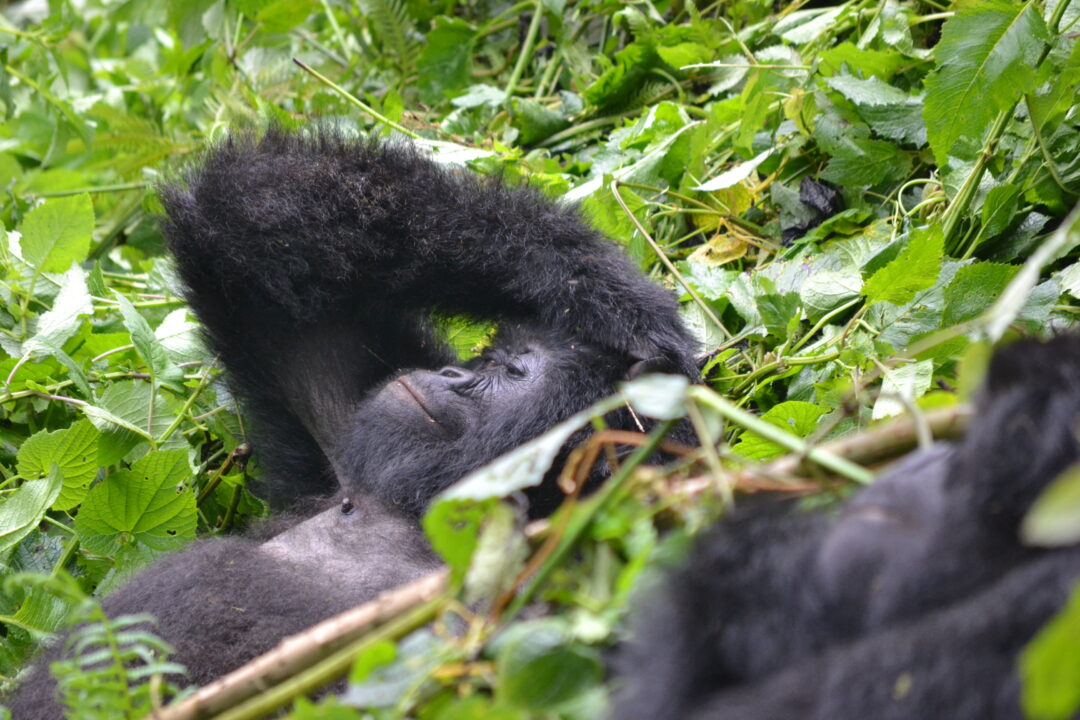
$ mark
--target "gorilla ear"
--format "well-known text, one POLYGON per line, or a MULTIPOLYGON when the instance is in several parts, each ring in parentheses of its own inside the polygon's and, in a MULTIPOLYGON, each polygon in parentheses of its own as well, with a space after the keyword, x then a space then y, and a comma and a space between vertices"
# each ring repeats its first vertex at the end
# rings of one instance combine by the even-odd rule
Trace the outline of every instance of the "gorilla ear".
POLYGON ((653 356, 645 358, 637 359, 629 368, 626 373, 626 380, 633 380, 643 375, 657 373, 674 374, 678 374, 679 370, 672 364, 668 358, 661 356, 653 356))

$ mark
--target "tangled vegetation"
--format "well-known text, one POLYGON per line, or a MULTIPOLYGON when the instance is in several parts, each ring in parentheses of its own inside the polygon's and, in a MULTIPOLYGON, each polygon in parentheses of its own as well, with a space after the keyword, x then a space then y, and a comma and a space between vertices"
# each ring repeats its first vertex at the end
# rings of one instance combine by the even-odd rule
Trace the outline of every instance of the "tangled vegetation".
MULTIPOLYGON (((142 717, 170 688, 161 682, 129 696, 129 681, 172 670, 154 637, 125 631, 132 619, 103 619, 92 601, 154 558, 199 536, 233 531, 267 514, 258 494, 258 459, 243 463, 244 424, 181 299, 156 223, 155 181, 233 127, 322 122, 424 142, 441 161, 535 186, 576 204, 658 281, 681 292, 686 320, 700 338, 708 389, 648 379, 626 390, 640 410, 663 417, 688 412, 706 447, 671 468, 633 471, 633 459, 597 497, 569 503, 548 525, 523 529, 509 506, 489 496, 535 480, 531 460, 551 456, 576 425, 564 425, 466 482, 430 511, 424 527, 452 570, 445 590, 351 647, 348 688, 340 699, 298 700, 289 718, 599 719, 608 705, 602 654, 620 636, 630 597, 742 488, 820 488, 807 502, 827 502, 870 472, 842 459, 816 471, 789 461, 762 475, 760 465, 904 415, 922 432, 968 396, 994 343, 1011 334, 1064 331, 1080 319, 1080 26, 1080 1, 851 0, 835 5, 746 0, 706 2, 367 0, 45 0, 0 5, 0 569, 0 677, 9 686, 31 651, 72 613, 100 622, 76 638, 76 647, 111 646, 88 678, 75 660, 57 670, 78 718, 142 717), (521 610, 539 601, 548 609, 542 617, 521 610)), ((1079 603, 1074 602, 1025 655, 1025 708, 1032 718, 1068 718, 1080 707, 1079 603)), ((1080 473, 1061 478, 1029 526, 1056 543, 1080 540, 1080 473)), ((292 699, 306 675, 276 696, 236 708, 229 717, 254 717, 292 699)), ((447 332, 464 352, 483 341, 485 329, 460 321, 447 332)))

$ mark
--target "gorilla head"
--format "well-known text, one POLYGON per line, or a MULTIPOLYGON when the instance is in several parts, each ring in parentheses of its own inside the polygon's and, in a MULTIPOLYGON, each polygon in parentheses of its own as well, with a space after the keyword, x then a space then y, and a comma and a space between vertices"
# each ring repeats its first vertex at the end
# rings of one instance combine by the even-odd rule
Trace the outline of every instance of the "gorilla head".
MULTIPOLYGON (((373 391, 360 407, 339 448, 347 477, 361 479, 365 487, 407 512, 419 515, 430 497, 487 462, 536 436, 558 419, 564 419, 610 393, 628 369, 611 353, 556 332, 510 326, 499 333, 491 349, 461 365, 448 365, 436 370, 416 370, 398 374, 373 391), (424 478, 423 484, 403 483, 401 478, 424 478)), ((547 500, 550 488, 529 490, 531 514, 542 515, 553 509, 547 500)))

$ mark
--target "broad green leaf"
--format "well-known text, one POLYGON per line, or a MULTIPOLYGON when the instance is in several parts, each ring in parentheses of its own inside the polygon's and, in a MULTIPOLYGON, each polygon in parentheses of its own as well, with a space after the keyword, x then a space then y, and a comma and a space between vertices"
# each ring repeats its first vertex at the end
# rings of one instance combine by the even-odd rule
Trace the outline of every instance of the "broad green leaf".
POLYGON ((971 319, 986 311, 1019 270, 1018 266, 993 263, 978 263, 964 267, 959 270, 944 291, 945 308, 942 322, 943 326, 951 326, 971 319))
POLYGON ((1021 526, 1021 536, 1026 544, 1043 547, 1056 547, 1072 545, 1080 541, 1080 462, 1068 468, 1042 491, 1025 517, 1021 526))
POLYGON ((126 545, 135 542, 157 551, 163 551, 179 547, 195 536, 196 516, 194 491, 182 484, 191 477, 186 452, 179 450, 150 452, 127 470, 117 471, 93 488, 82 504, 75 525, 84 547, 91 552, 103 555, 112 555, 126 545))
POLYGON ((45 478, 24 482, 19 488, 0 504, 0 553, 5 553, 35 529, 42 520, 47 510, 55 501, 61 492, 63 481, 59 468, 53 465, 45 478))
POLYGON ((92 301, 86 285, 85 274, 77 265, 73 265, 62 277, 60 289, 55 298, 51 309, 38 316, 34 334, 24 346, 24 352, 40 352, 51 347, 61 348, 67 340, 77 332, 82 324, 82 318, 93 314, 92 301))
POLYGON ((826 79, 826 84, 855 104, 860 115, 878 135, 894 140, 920 146, 926 142, 926 131, 922 116, 922 101, 895 87, 888 85, 874 76, 864 80, 845 74, 826 79))
POLYGON ((520 573, 529 554, 529 550, 525 535, 515 512, 505 503, 496 502, 490 509, 481 529, 465 578, 463 601, 471 607, 476 607, 478 603, 490 603, 503 592, 512 588, 520 573))
MULTIPOLYGON (((108 386, 99 398, 97 405, 83 406, 82 411, 102 435, 99 442, 98 463, 102 466, 109 466, 121 459, 142 440, 149 441, 160 436, 173 420, 172 414, 175 409, 175 404, 167 402, 160 393, 154 392, 148 382, 136 380, 116 382, 108 386)), ((184 443, 182 436, 173 435, 177 442, 184 443)))
POLYGON ((911 404, 929 389, 933 378, 933 360, 925 360, 906 364, 889 370, 885 373, 880 392, 872 412, 872 418, 876 420, 902 414, 907 410, 902 398, 911 404))
POLYGON ((1021 189, 1013 185, 1005 184, 993 188, 988 192, 982 208, 982 234, 985 239, 993 238, 1005 231, 1012 223, 1022 196, 1021 189))
MULTIPOLYGON (((786 401, 773 406, 770 410, 761 415, 761 419, 801 438, 809 435, 816 429, 819 419, 828 412, 828 408, 802 401, 786 401)), ((784 455, 787 450, 752 431, 744 431, 732 448, 733 452, 756 461, 763 461, 784 455)))
POLYGON ((937 162, 943 166, 956 141, 965 136, 978 143, 998 112, 1008 110, 1023 94, 1032 90, 1036 79, 1035 64, 1049 36, 1037 3, 1017 3, 1006 0, 983 0, 961 6, 956 15, 944 24, 940 41, 934 49, 936 69, 927 79, 924 115, 930 144, 937 162))
POLYGON ((419 76, 417 87, 423 101, 433 103, 441 101, 444 97, 465 87, 471 83, 470 67, 476 30, 463 20, 441 16, 436 18, 432 30, 425 35, 427 42, 417 61, 419 76))
POLYGON ((1073 298, 1080 299, 1080 260, 1060 272, 1057 277, 1062 289, 1070 294, 1073 298))
POLYGON ((602 678, 602 666, 596 651, 574 642, 564 620, 555 617, 515 625, 509 632, 510 637, 503 641, 496 658, 497 679, 496 698, 501 702, 527 709, 538 711, 549 710, 576 697, 602 678))
POLYGON ((681 375, 662 375, 647 376, 622 385, 621 390, 636 411, 648 417, 663 420, 670 420, 682 417, 686 414, 685 402, 686 390, 689 385, 688 379, 681 375))
POLYGON ((832 271, 826 270, 813 273, 798 291, 809 320, 815 322, 829 312, 860 295, 863 283, 862 275, 853 268, 849 270, 832 271))
POLYGON ((1080 708, 1080 654, 1077 650, 1080 645, 1080 583, 1073 590, 1070 600, 1060 613, 1046 624, 1039 633, 1024 649, 1019 660, 1021 683, 1021 703, 1025 718, 1029 720, 1068 720, 1075 717, 1080 708))
POLYGON ((443 499, 433 504, 422 520, 422 525, 433 549, 440 555, 450 568, 452 585, 460 582, 464 577, 478 543, 482 524, 497 501, 493 497, 482 500, 468 499, 443 499))
POLYGON ((349 675, 349 683, 361 683, 367 680, 375 669, 391 664, 397 657, 397 647, 392 641, 380 641, 358 654, 349 675))
POLYGON ((19 449, 17 461, 17 471, 25 479, 42 478, 49 474, 51 467, 59 466, 63 476, 63 488, 51 507, 56 510, 68 510, 81 503, 98 472, 97 453, 98 432, 88 420, 81 420, 64 429, 51 432, 42 430, 28 438, 19 449))
POLYGON ((39 271, 52 272, 62 272, 85 259, 89 249, 94 227, 94 210, 88 193, 68 197, 54 198, 28 212, 20 228, 22 235, 20 245, 24 259, 39 271))
POLYGON ((861 291, 870 304, 889 302, 896 305, 904 305, 913 299, 916 292, 932 287, 937 280, 944 253, 944 240, 940 227, 936 226, 913 231, 907 246, 897 257, 868 278, 861 291))
POLYGON ((560 114, 535 101, 527 99, 516 98, 511 102, 512 112, 512 125, 520 131, 519 142, 524 145, 532 145, 545 139, 570 125, 569 121, 560 114))
POLYGON ((114 296, 119 304, 120 311, 136 349, 149 366, 154 382, 172 385, 178 385, 182 380, 182 372, 171 360, 146 321, 124 295, 114 291, 114 296))

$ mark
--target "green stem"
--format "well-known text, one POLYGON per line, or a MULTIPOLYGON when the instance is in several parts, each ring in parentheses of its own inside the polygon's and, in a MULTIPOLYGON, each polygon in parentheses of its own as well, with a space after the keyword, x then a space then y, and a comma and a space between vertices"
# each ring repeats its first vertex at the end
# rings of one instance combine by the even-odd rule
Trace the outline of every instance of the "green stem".
POLYGON ((400 132, 413 139, 421 139, 421 136, 384 116, 326 77, 297 58, 293 58, 293 62, 325 85, 336 91, 346 99, 376 120, 400 132))
POLYGON ((836 474, 862 484, 867 484, 873 481, 873 473, 858 465, 819 448, 811 446, 800 438, 737 407, 713 391, 701 386, 691 386, 688 391, 690 398, 712 409, 726 419, 751 431, 791 452, 800 454, 810 461, 836 474))
POLYGON ((580 539, 600 508, 604 506, 625 483, 636 468, 654 453, 675 423, 673 419, 661 423, 650 433, 648 440, 631 454, 619 469, 585 505, 581 506, 568 523, 560 543, 528 582, 525 588, 518 592, 504 616, 507 621, 515 616, 531 599, 538 588, 561 563, 577 544, 580 539))
POLYGON ((533 14, 525 40, 504 92, 508 104, 524 71, 531 58, 543 15, 543 5, 542 0, 536 0, 534 7, 533 14))

